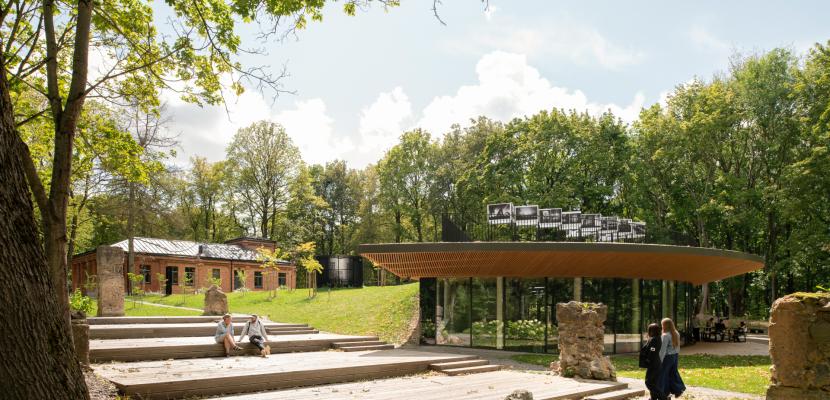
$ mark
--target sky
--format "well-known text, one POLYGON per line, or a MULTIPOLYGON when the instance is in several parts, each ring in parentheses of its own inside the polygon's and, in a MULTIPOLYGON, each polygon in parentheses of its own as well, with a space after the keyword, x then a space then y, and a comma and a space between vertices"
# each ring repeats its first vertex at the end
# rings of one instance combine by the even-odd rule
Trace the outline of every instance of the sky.
MULTIPOLYGON (((269 120, 282 124, 309 165, 342 159, 352 168, 362 168, 380 159, 404 131, 420 127, 440 139, 452 124, 469 125, 470 119, 483 115, 503 122, 551 108, 575 109, 596 114, 609 110, 627 122, 635 120, 641 108, 663 100, 678 85, 696 78, 707 79, 728 69, 730 57, 785 47, 803 56, 814 43, 830 40, 830 26, 821 15, 830 15, 830 2, 716 1, 674 2, 593 0, 577 2, 491 0, 487 8, 478 0, 446 0, 437 8, 444 26, 433 16, 431 0, 401 1, 403 5, 386 10, 376 4, 351 17, 342 14, 342 2, 326 5, 324 18, 285 40, 259 41, 256 26, 241 26, 242 45, 264 49, 265 54, 244 56, 241 60, 245 66, 264 66, 278 73, 284 65, 290 75, 282 80, 283 88, 296 93, 279 95, 250 88, 239 98, 230 97, 226 107, 200 107, 183 102, 174 93, 163 93, 170 121, 165 128, 181 142, 174 163, 187 167, 192 156, 204 156, 210 161, 224 160, 226 147, 237 130, 259 120, 269 120)), ((162 1, 154 5, 158 21, 165 21, 169 13, 162 1)))

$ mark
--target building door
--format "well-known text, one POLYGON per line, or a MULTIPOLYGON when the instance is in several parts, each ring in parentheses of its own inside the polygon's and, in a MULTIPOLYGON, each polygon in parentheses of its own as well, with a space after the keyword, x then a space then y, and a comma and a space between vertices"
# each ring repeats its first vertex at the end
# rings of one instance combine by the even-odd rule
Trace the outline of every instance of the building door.
POLYGON ((243 283, 238 274, 240 270, 235 270, 233 276, 233 284, 234 284, 232 289, 235 290, 240 288, 243 287, 243 283))
POLYGON ((173 288, 174 280, 177 281, 178 276, 178 268, 169 266, 166 267, 165 280, 165 295, 169 296, 173 294, 173 288))

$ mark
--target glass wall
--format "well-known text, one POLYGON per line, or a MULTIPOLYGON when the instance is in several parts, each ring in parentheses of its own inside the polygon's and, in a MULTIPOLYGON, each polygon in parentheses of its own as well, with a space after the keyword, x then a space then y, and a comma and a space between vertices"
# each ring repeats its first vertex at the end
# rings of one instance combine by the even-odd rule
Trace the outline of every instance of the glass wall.
POLYGON ((436 344, 471 346, 470 330, 471 314, 470 278, 450 278, 448 279, 438 279, 436 285, 435 340, 436 344))
POLYGON ((472 300, 471 298, 472 320, 472 346, 479 347, 496 348, 498 343, 501 348, 502 338, 502 320, 497 318, 497 278, 473 278, 471 282, 472 300))
POLYGON ((556 303, 572 301, 577 283, 583 301, 601 303, 608 307, 608 315, 605 326, 605 350, 609 353, 629 353, 638 351, 649 323, 658 323, 664 317, 673 318, 682 333, 688 332, 688 325, 693 306, 691 302, 694 287, 688 284, 638 279, 574 278, 456 278, 422 279, 421 298, 422 342, 443 345, 468 346, 531 352, 558 353, 558 330, 555 312, 556 303))

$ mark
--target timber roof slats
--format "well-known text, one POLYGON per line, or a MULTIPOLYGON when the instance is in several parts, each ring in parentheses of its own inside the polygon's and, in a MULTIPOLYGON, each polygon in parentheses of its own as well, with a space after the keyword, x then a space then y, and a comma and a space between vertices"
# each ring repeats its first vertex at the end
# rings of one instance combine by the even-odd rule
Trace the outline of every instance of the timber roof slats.
POLYGON ((699 284, 718 280, 763 268, 763 259, 754 255, 733 251, 691 247, 647 244, 612 243, 528 242, 447 242, 441 243, 374 244, 360 245, 358 253, 400 277, 560 277, 635 278, 678 281, 699 284))

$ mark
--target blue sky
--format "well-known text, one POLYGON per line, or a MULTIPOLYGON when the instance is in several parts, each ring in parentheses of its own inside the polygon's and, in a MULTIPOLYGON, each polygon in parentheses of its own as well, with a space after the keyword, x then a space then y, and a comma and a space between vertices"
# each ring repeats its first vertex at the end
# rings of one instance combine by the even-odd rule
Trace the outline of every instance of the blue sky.
MULTIPOLYGON (((272 94, 251 90, 229 103, 230 119, 222 106, 202 108, 183 103, 168 93, 169 130, 179 135, 181 142, 177 163, 184 164, 195 154, 214 160, 224 159, 225 147, 236 130, 262 118, 282 123, 309 163, 321 163, 340 158, 359 168, 378 160, 404 130, 423 126, 439 139, 453 122, 464 125, 478 114, 505 121, 552 107, 571 108, 597 113, 610 109, 628 122, 635 118, 641 107, 660 101, 673 87, 697 76, 706 79, 728 68, 730 55, 767 51, 775 47, 787 47, 802 55, 814 43, 830 40, 830 26, 821 15, 830 15, 830 1, 779 2, 743 1, 702 1, 681 3, 632 1, 593 1, 571 2, 537 1, 491 1, 489 10, 476 0, 445 0, 438 10, 446 26, 439 24, 430 11, 432 1, 403 1, 401 6, 385 11, 376 5, 352 18, 342 14, 340 2, 327 6, 323 23, 315 23, 282 42, 259 43, 253 26, 242 29, 243 44, 266 49, 268 56, 246 56, 242 61, 247 65, 266 65, 276 70, 286 63, 290 76, 283 80, 284 88, 298 92, 279 96, 272 104, 272 94)), ((155 9, 161 22, 167 12, 161 4, 155 9)))

